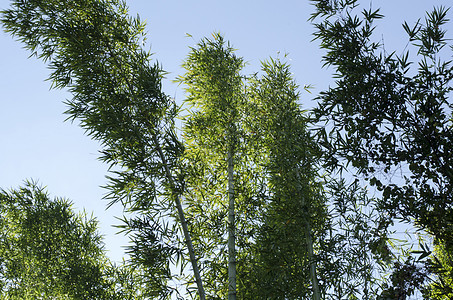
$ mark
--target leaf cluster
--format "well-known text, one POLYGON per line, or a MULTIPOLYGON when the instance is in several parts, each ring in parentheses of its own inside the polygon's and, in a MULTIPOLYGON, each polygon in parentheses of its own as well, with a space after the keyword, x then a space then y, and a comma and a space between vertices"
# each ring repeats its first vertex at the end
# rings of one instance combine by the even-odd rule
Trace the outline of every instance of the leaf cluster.
POLYGON ((98 224, 96 219, 87 217, 85 213, 75 214, 70 201, 60 198, 50 199, 46 191, 36 183, 27 181, 24 186, 9 192, 0 190, 0 282, 2 299, 124 299, 142 299, 139 285, 132 287, 122 280, 120 274, 126 274, 128 266, 116 266, 110 263, 106 256, 101 236, 98 232, 98 224))
MULTIPOLYGON (((2 22, 6 31, 19 38, 33 54, 48 62, 52 72, 49 78, 56 88, 68 88, 74 97, 66 102, 69 108, 66 112, 71 120, 78 120, 89 136, 101 142, 103 148, 100 159, 110 165, 113 176, 108 177, 110 181, 106 187, 109 191, 106 197, 112 203, 121 202, 127 210, 138 215, 137 219, 132 218, 126 225, 137 224, 145 220, 155 232, 151 233, 138 230, 135 234, 137 246, 150 235, 158 236, 161 243, 170 243, 179 234, 174 230, 163 230, 174 228, 173 224, 177 218, 173 202, 182 189, 181 177, 178 166, 178 159, 184 149, 176 136, 174 121, 178 109, 173 100, 161 92, 161 80, 164 74, 159 65, 151 62, 151 54, 141 49, 144 38, 144 23, 138 18, 129 17, 124 2, 114 0, 104 1, 85 0, 81 1, 13 1, 11 9, 2 12, 2 22)), ((160 268, 160 283, 156 285, 162 287, 169 276, 168 261, 174 253, 173 246, 164 246, 158 259, 151 257, 142 259, 155 262, 155 269, 160 268)))
POLYGON ((443 28, 449 21, 446 8, 440 7, 428 12, 423 22, 419 20, 415 25, 402 24, 408 35, 408 45, 416 50, 416 56, 411 56, 408 50, 399 55, 394 52, 389 54, 380 43, 373 41, 374 23, 383 17, 378 10, 365 10, 358 12, 358 1, 315 1, 316 11, 311 18, 316 28, 315 37, 327 52, 323 58, 325 65, 335 68, 336 85, 318 96, 319 105, 314 111, 319 126, 318 137, 326 158, 326 167, 333 169, 343 168, 349 164, 382 194, 380 206, 386 210, 391 218, 398 217, 409 222, 413 222, 450 246, 452 239, 452 169, 453 163, 450 149, 453 145, 452 126, 452 104, 449 99, 452 89, 453 68, 450 61, 441 59, 446 52, 447 41, 446 32, 443 28), (399 171, 401 175, 398 180, 394 174, 399 171))

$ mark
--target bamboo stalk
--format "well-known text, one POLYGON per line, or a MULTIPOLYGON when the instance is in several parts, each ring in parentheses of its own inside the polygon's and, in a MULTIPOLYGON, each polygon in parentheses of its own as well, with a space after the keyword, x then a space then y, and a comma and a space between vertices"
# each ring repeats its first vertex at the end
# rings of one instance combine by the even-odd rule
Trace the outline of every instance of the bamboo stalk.
POLYGON ((198 290, 199 295, 201 300, 205 300, 206 298, 197 262, 194 251, 192 240, 189 231, 187 223, 182 206, 179 196, 176 192, 174 181, 170 171, 164 154, 157 139, 156 135, 153 135, 153 138, 160 157, 164 166, 167 178, 169 182, 177 209, 182 228, 189 254, 192 267, 198 290))
POLYGON ((234 168, 232 151, 230 148, 228 151, 228 192, 229 204, 228 227, 228 253, 229 257, 228 266, 228 277, 229 281, 228 286, 228 300, 236 300, 236 261, 235 238, 235 202, 233 174, 234 168))
POLYGON ((311 233, 311 228, 309 220, 307 221, 306 230, 306 237, 307 247, 310 265, 310 274, 312 282, 313 290, 313 300, 319 300, 321 299, 320 294, 320 290, 317 277, 316 270, 316 263, 314 259, 313 247, 313 243, 311 233))

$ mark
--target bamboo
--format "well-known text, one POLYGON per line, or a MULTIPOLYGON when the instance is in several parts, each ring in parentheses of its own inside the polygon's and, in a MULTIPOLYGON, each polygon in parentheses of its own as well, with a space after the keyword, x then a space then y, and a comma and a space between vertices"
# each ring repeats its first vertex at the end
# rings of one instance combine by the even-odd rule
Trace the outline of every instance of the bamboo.
POLYGON ((313 290, 313 300, 319 300, 321 299, 320 294, 320 290, 317 277, 316 270, 316 263, 314 259, 313 243, 311 233, 311 228, 310 223, 311 222, 307 221, 306 232, 306 237, 307 247, 310 264, 310 274, 312 282, 313 290))
POLYGON ((228 300, 236 300, 236 268, 235 233, 235 202, 233 174, 234 168, 232 151, 230 148, 228 151, 228 192, 229 204, 228 227, 228 253, 229 257, 228 268, 228 276, 229 280, 228 287, 228 300))
POLYGON ((175 191, 175 186, 173 178, 170 171, 165 157, 156 136, 154 134, 153 138, 160 157, 164 166, 167 178, 169 182, 177 209, 187 246, 197 286, 200 298, 200 300, 205 300, 206 297, 202 282, 201 277, 198 266, 193 247, 192 240, 190 236, 188 227, 187 223, 179 196, 175 191))

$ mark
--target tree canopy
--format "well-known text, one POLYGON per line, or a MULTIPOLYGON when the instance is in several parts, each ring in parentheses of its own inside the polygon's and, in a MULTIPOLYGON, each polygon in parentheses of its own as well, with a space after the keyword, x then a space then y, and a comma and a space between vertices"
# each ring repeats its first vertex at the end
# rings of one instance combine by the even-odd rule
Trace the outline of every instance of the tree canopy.
POLYGON ((448 21, 446 8, 436 8, 415 25, 403 24, 410 44, 416 49, 415 62, 411 62, 409 52, 399 55, 387 51, 373 37, 374 24, 383 17, 378 10, 366 9, 358 12, 359 0, 313 1, 315 11, 311 19, 315 27, 315 37, 326 52, 323 61, 335 70, 336 84, 317 96, 318 106, 310 111, 302 109, 299 89, 284 58, 271 58, 261 63, 261 70, 254 74, 243 74, 244 61, 221 34, 215 33, 191 48, 183 66, 186 72, 177 79, 185 88, 185 100, 182 106, 162 91, 163 69, 142 46, 145 24, 138 18, 129 17, 125 2, 117 0, 14 0, 10 9, 2 12, 1 20, 5 30, 19 39, 32 54, 46 62, 51 72, 49 77, 54 88, 67 88, 74 96, 66 102, 68 119, 77 120, 89 136, 101 142, 100 160, 110 166, 106 198, 112 203, 121 203, 127 213, 120 228, 130 237, 129 260, 124 266, 111 265, 105 255, 95 220, 74 214, 68 201, 60 199, 52 200, 36 185, 29 183, 17 190, 0 193, 1 216, 0 281, 5 297, 121 299, 163 299, 192 297, 199 299, 370 299, 402 299, 421 294, 426 298, 445 299, 453 294, 451 278, 453 245, 452 216, 452 104, 449 100, 453 70, 450 61, 440 59, 447 45, 444 26, 448 21), (399 220, 409 222, 434 238, 434 250, 424 243, 419 250, 399 249, 392 243, 390 226, 399 220), (356 179, 348 183, 340 174, 347 169, 356 179), (400 180, 391 180, 395 170, 403 170, 400 180), (182 118, 182 128, 176 129, 176 118, 182 118), (176 280, 184 289, 172 285, 176 280), (366 189, 376 187, 373 195, 366 189))
MULTIPOLYGON (((148 293, 141 290, 142 284, 140 280, 130 280, 134 271, 125 265, 113 265, 106 256, 102 238, 98 231, 96 219, 81 213, 77 214, 73 212, 72 203, 65 199, 59 198, 51 199, 45 190, 34 182, 26 182, 22 187, 8 192, 0 190, 0 283, 1 287, 0 298, 5 299, 140 299, 148 293)), ((138 269, 135 275, 139 274, 138 269)))
POLYGON ((375 21, 383 17, 378 11, 367 10, 356 12, 357 1, 333 1, 331 5, 324 1, 317 1, 317 10, 313 15, 317 29, 315 35, 321 42, 321 47, 326 49, 325 64, 335 67, 337 81, 335 86, 320 94, 318 107, 314 112, 318 121, 323 122, 330 131, 320 129, 320 135, 329 166, 339 166, 339 159, 345 160, 382 192, 383 198, 382 204, 390 214, 408 220, 413 217, 418 224, 445 241, 451 241, 451 228, 452 183, 452 158, 449 150, 452 145, 451 103, 449 97, 452 90, 451 82, 453 69, 449 60, 442 60, 441 50, 447 46, 446 31, 441 27, 448 22, 447 14, 448 9, 441 7, 427 13, 425 20, 414 25, 404 24, 410 44, 415 47, 417 62, 409 61, 409 49, 399 56, 393 52, 383 51, 382 44, 372 40, 375 21), (404 168, 405 174, 399 183, 385 181, 396 168, 404 168))
MULTIPOLYGON (((447 14, 449 9, 444 7, 435 8, 415 24, 402 23, 407 34, 408 46, 415 50, 416 56, 410 55, 408 48, 400 55, 385 49, 383 44, 373 37, 376 21, 384 17, 377 10, 367 9, 359 11, 359 1, 348 1, 315 1, 316 10, 312 16, 316 29, 315 36, 326 51, 323 61, 335 69, 336 85, 318 95, 319 106, 314 110, 315 120, 321 124, 318 135, 328 167, 334 169, 352 165, 357 174, 367 180, 371 186, 375 186, 381 195, 379 205, 386 213, 387 225, 393 224, 395 218, 414 224, 429 232, 447 253, 452 251, 452 200, 452 162, 451 150, 453 141, 452 130, 452 105, 451 100, 453 67, 450 60, 443 57, 452 55, 447 52, 448 41, 444 27, 449 21, 447 14), (397 180, 395 174, 399 169, 402 175, 397 180)), ((428 254, 432 252, 419 251, 428 254)))

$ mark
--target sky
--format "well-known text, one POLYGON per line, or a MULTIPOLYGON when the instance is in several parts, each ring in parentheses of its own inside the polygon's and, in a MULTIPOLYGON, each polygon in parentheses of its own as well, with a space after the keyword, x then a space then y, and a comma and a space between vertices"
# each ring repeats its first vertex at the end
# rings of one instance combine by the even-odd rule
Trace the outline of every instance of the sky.
MULTIPOLYGON (((87 212, 98 218, 108 253, 113 261, 121 261, 127 241, 112 225, 121 223, 114 217, 121 217, 123 211, 119 205, 106 210, 107 201, 101 199, 106 191, 101 187, 106 184, 107 166, 97 160, 100 145, 86 136, 77 123, 66 121, 64 100, 72 98, 67 91, 50 89, 52 83, 46 80, 49 74, 44 63, 33 57, 29 58, 29 53, 7 33, 0 31, 0 189, 18 188, 27 179, 33 179, 46 187, 51 196, 65 197, 73 201, 75 210, 87 212)), ((317 93, 334 84, 331 69, 322 67, 323 50, 319 49, 319 43, 313 39, 314 26, 307 21, 313 11, 310 1, 292 0, 275 1, 263 0, 222 1, 206 0, 181 1, 129 0, 130 15, 138 15, 147 22, 147 46, 155 53, 154 57, 168 74, 164 82, 164 91, 179 103, 184 99, 184 89, 172 81, 179 75, 184 74, 181 65, 189 51, 200 39, 219 31, 238 50, 237 55, 242 56, 247 63, 244 72, 250 74, 260 70, 260 62, 271 57, 282 57, 286 55, 295 79, 300 86, 309 85, 314 87, 309 94, 301 89, 301 107, 314 107, 317 93)), ((434 6, 449 6, 452 0, 418 0, 378 1, 362 0, 364 7, 381 8, 381 13, 386 17, 376 23, 377 27, 376 35, 388 52, 402 53, 407 44, 407 38, 401 25, 403 21, 413 24, 434 6)), ((0 0, 0 10, 9 8, 9 1, 0 0)), ((449 36, 453 38, 453 22, 444 27, 449 31, 449 36)), ((453 11, 448 15, 453 19, 453 11)))

